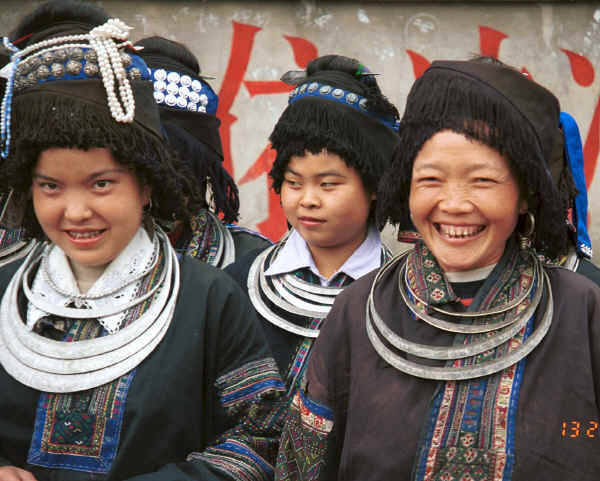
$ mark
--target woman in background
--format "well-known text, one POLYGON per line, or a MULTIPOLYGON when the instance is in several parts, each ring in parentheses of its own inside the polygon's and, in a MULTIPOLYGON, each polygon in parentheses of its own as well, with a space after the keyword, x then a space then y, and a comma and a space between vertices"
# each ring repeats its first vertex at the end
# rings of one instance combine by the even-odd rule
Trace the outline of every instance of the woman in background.
POLYGON ((270 246, 271 242, 261 234, 231 223, 238 219, 239 199, 237 185, 223 166, 223 156, 219 128, 220 122, 216 115, 219 99, 206 80, 201 76, 198 61, 189 49, 183 44, 160 37, 150 37, 136 42, 136 47, 142 47, 139 53, 150 69, 154 88, 154 97, 158 105, 162 124, 170 144, 178 153, 184 163, 193 174, 193 178, 200 191, 201 198, 206 200, 208 193, 211 202, 204 202, 188 223, 177 223, 170 225, 169 237, 178 253, 192 256, 217 267, 223 268, 253 250, 270 246))

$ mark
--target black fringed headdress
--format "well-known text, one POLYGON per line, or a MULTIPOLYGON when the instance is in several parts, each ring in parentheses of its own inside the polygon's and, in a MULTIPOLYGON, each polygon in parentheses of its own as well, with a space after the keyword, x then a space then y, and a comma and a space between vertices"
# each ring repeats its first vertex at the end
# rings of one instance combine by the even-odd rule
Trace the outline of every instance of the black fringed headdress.
POLYGON ((436 133, 443 130, 451 130, 489 146, 507 158, 530 210, 535 215, 536 225, 534 244, 539 251, 553 258, 567 249, 567 240, 564 220, 574 191, 571 176, 563 154, 563 137, 559 126, 560 104, 553 94, 518 71, 499 63, 478 59, 469 61, 435 61, 415 83, 411 89, 399 130, 401 148, 396 149, 391 170, 383 177, 378 193, 378 224, 388 221, 399 225, 400 231, 414 230, 409 217, 408 201, 413 163, 424 143, 436 133))
POLYGON ((230 175, 223 167, 223 155, 219 130, 220 122, 216 115, 219 98, 201 75, 197 60, 184 45, 159 37, 151 37, 136 42, 136 46, 144 47, 139 53, 151 69, 155 100, 159 106, 161 120, 169 142, 193 172, 201 193, 205 195, 209 185, 215 212, 223 214, 223 221, 230 222, 237 220, 239 208, 239 196, 237 187, 230 175))
POLYGON ((2 135, 3 165, 0 182, 3 191, 12 190, 11 204, 3 224, 9 227, 25 226, 33 237, 43 235, 32 213, 28 192, 31 180, 30 171, 40 152, 50 147, 88 149, 99 146, 110 149, 117 161, 134 170, 139 179, 152 187, 154 202, 151 214, 160 219, 186 218, 186 212, 180 198, 172 194, 173 186, 166 182, 155 182, 169 172, 174 172, 173 159, 163 140, 158 111, 154 104, 152 86, 146 65, 127 39, 129 27, 117 19, 110 19, 103 10, 91 5, 62 0, 44 4, 22 21, 5 45, 11 51, 10 62, 4 70, 9 72, 3 103, 1 131, 2 135))
POLYGON ((290 93, 289 104, 279 119, 270 137, 273 148, 278 152, 270 175, 273 180, 273 187, 276 192, 280 191, 284 173, 290 158, 295 155, 302 156, 308 152, 316 154, 325 149, 340 156, 347 164, 358 171, 367 190, 375 192, 378 180, 390 163, 393 150, 398 142, 396 131, 398 116, 397 110, 382 94, 372 73, 355 59, 334 55, 316 58, 308 64, 306 72, 295 73, 289 72, 281 79, 298 86, 290 93))

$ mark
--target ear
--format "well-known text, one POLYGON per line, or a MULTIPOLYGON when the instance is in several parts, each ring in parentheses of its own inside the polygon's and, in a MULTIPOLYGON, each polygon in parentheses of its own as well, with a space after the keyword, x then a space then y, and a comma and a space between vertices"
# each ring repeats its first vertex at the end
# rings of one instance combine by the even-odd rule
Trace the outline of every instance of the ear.
POLYGON ((376 193, 371 193, 370 196, 370 200, 373 201, 377 199, 377 197, 376 193))
POLYGON ((150 203, 151 201, 152 194, 152 190, 150 186, 146 185, 144 185, 142 189, 142 198, 144 207, 150 203))
POLYGON ((527 200, 523 199, 520 201, 519 208, 519 214, 523 214, 527 212, 529 209, 528 203, 527 200))

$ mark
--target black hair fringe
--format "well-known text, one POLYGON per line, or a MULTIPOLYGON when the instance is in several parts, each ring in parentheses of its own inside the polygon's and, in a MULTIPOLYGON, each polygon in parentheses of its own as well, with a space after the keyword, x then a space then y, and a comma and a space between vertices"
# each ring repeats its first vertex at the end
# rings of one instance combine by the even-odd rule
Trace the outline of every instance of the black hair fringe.
MULTIPOLYGON (((132 170, 142 185, 151 186, 153 200, 151 214, 156 220, 169 222, 177 219, 188 221, 190 211, 200 206, 198 191, 191 181, 192 177, 188 170, 162 140, 136 123, 118 123, 111 116, 108 109, 45 91, 43 95, 31 95, 17 96, 13 101, 12 109, 11 150, 0 171, 0 189, 5 192, 12 188, 19 198, 27 199, 31 185, 33 170, 41 152, 50 148, 71 148, 85 150, 97 147, 109 149, 117 162, 132 170)), ((28 205, 25 213, 24 226, 31 236, 43 239, 43 234, 35 218, 32 206, 28 205)))
POLYGON ((208 187, 210 187, 212 205, 214 213, 222 213, 224 222, 229 223, 237 221, 239 214, 239 192, 234 180, 222 165, 222 159, 216 154, 184 129, 173 122, 165 122, 163 126, 170 144, 178 154, 182 162, 194 176, 195 181, 199 189, 199 195, 202 199, 206 199, 208 187))
POLYGON ((357 170, 368 192, 376 192, 378 180, 390 162, 380 152, 381 146, 374 145, 372 140, 356 122, 328 106, 326 101, 306 103, 298 100, 284 111, 270 137, 273 148, 278 152, 269 176, 273 179, 272 187, 279 195, 287 164, 293 155, 303 156, 307 152, 318 154, 324 149, 341 157, 348 166, 357 170))
POLYGON ((536 134, 530 123, 511 105, 493 89, 482 83, 477 83, 457 75, 451 77, 430 70, 426 76, 418 78, 411 91, 399 130, 400 142, 395 151, 391 168, 382 178, 378 191, 379 210, 377 216, 377 222, 380 227, 388 220, 403 230, 412 228, 408 205, 413 163, 424 143, 436 133, 443 130, 450 130, 487 145, 508 159, 509 165, 519 184, 520 190, 536 220, 534 246, 538 252, 554 259, 567 252, 568 244, 565 226, 566 210, 569 203, 568 188, 559 190, 554 184, 547 166, 536 134))

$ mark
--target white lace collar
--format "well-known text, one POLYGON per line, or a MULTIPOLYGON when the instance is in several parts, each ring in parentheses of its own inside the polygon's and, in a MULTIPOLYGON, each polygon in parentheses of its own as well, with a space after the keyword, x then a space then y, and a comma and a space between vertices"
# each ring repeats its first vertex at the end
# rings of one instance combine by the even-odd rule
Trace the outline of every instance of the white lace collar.
MULTIPOLYGON (((126 248, 111 262, 85 295, 81 295, 67 257, 62 249, 55 245, 50 245, 36 274, 31 291, 55 305, 65 307, 73 304, 77 307, 96 309, 108 308, 116 304, 125 303, 135 298, 144 272, 156 260, 157 252, 156 245, 150 239, 144 228, 140 227, 126 248)), ((110 334, 118 331, 127 311, 97 319, 110 334)), ((27 314, 27 325, 30 330, 41 318, 50 314, 28 303, 27 314)))

